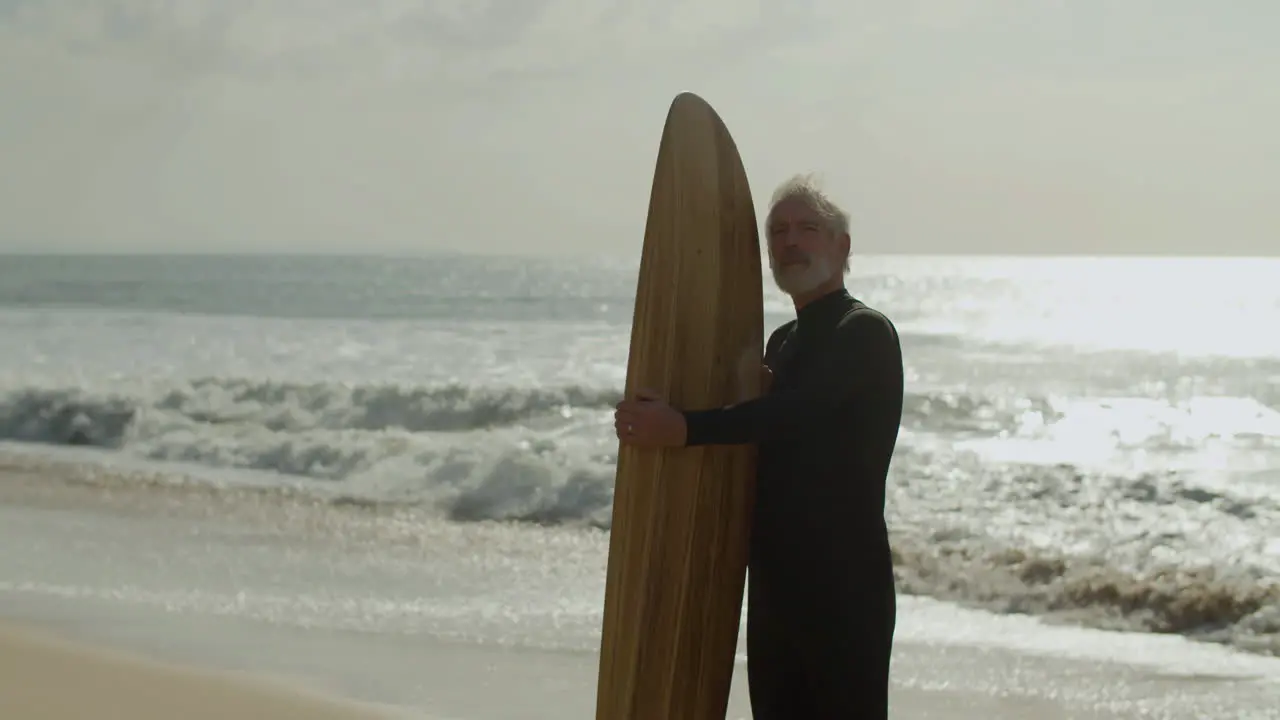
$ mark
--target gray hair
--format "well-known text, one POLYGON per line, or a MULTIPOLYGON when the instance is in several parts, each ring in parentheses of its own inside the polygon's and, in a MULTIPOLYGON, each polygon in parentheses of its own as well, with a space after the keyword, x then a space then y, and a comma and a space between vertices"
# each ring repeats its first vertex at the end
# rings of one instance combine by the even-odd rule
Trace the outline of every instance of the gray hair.
MULTIPOLYGON (((799 200, 822 219, 828 231, 834 238, 850 232, 850 214, 841 208, 822 190, 816 177, 811 174, 796 174, 781 184, 772 195, 768 216, 772 216, 774 208, 783 201, 794 199, 799 200)), ((850 258, 846 253, 843 270, 848 273, 850 267, 850 258)))

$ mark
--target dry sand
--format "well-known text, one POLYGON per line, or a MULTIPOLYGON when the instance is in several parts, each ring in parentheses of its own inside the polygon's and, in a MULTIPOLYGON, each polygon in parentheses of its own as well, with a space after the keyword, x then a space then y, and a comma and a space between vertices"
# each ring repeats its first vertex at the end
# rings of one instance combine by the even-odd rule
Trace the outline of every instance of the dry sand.
POLYGON ((0 625, 0 718, 7 720, 71 720, 88 719, 171 720, 182 717, 197 720, 268 718, 276 720, 369 720, 386 716, 342 701, 320 699, 263 681, 234 677, 227 673, 181 669, 137 657, 82 646, 34 629, 0 625))

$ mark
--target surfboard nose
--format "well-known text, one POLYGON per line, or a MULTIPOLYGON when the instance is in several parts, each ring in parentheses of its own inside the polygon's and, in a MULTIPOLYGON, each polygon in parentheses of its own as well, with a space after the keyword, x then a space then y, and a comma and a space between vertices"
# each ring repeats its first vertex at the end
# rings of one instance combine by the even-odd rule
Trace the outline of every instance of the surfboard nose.
POLYGON ((691 114, 709 114, 718 117, 708 102, 694 92, 686 91, 676 95, 672 102, 668 113, 669 117, 678 115, 683 116, 691 114))

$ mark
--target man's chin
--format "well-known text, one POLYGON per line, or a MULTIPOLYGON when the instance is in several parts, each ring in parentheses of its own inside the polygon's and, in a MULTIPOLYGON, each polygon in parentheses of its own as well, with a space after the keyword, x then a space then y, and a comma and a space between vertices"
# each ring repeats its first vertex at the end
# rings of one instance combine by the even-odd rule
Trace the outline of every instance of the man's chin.
POLYGON ((775 284, 781 291, 789 295, 793 295, 802 294, 808 292, 821 283, 814 283, 811 278, 807 278, 802 275, 790 275, 774 274, 775 284))
POLYGON ((818 272, 819 268, 813 268, 805 264, 788 271, 785 265, 773 271, 775 285, 784 293, 793 296, 811 292, 821 286, 830 279, 829 274, 818 272))

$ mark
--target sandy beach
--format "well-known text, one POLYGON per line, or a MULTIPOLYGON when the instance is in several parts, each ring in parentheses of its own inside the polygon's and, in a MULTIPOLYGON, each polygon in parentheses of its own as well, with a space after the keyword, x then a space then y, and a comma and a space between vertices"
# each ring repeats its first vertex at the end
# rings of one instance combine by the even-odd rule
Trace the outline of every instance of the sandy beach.
MULTIPOLYGON (((233 717, 332 720, 374 720, 378 718, 413 717, 443 719, 447 717, 412 708, 379 708, 292 687, 273 676, 252 677, 223 670, 201 669, 71 641, 52 630, 10 625, 0 626, 0 713, 4 718, 54 720, 122 718, 148 720, 184 716, 199 719, 233 717)), ((443 652, 441 657, 427 658, 421 667, 455 667, 448 677, 462 684, 449 689, 438 675, 431 694, 465 714, 448 718, 514 718, 591 717, 588 699, 593 662, 583 658, 552 658, 497 652, 474 652, 457 666, 458 654, 443 652), (501 707, 485 685, 495 685, 509 700, 501 707), (554 697, 565 702, 556 706, 540 705, 554 697)), ((1119 716, 1070 709, 1057 703, 1014 697, 984 697, 978 693, 939 691, 901 691, 895 698, 894 717, 964 720, 983 718, 1094 718, 1119 716)), ((729 717, 748 717, 741 691, 735 693, 729 717)))
MULTIPOLYGON (((8 457, 0 473, 0 703, 0 717, 14 718, 166 717, 181 706, 194 717, 373 717, 377 714, 452 720, 542 719, 593 716, 596 660, 591 632, 599 614, 575 617, 562 600, 557 616, 533 622, 534 610, 495 595, 493 588, 441 588, 441 572, 466 585, 466 568, 515 567, 523 553, 566 553, 566 538, 547 534, 534 549, 501 546, 502 527, 442 528, 278 492, 176 484, 68 463, 8 457), (469 607, 468 632, 446 629, 469 607), (439 568, 450 557, 465 559, 464 566, 439 568), (500 619, 522 613, 525 619, 504 626, 500 619)), ((1030 619, 1001 618, 904 597, 894 669, 893 716, 899 718, 1270 718, 1280 709, 1280 661, 1177 639, 1040 627, 1030 619)), ((749 718, 744 665, 739 662, 728 718, 749 718)))
MULTIPOLYGON (((243 626, 236 635, 236 660, 224 652, 228 636, 189 644, 180 651, 157 651, 154 632, 173 626, 172 620, 137 618, 137 622, 150 625, 150 651, 137 638, 105 648, 102 628, 54 629, 42 623, 0 624, 0 716, 16 720, 129 719, 254 717, 353 720, 412 717, 433 720, 543 719, 593 716, 594 656, 494 649, 435 642, 342 638, 326 633, 257 632, 243 626)), ((948 720, 1039 718, 1049 720, 1124 718, 1139 716, 1157 718, 1273 718, 1277 711, 1247 680, 1158 676, 1129 668, 1058 663, 1005 653, 942 652, 925 658, 926 649, 909 646, 904 651, 907 666, 929 665, 937 675, 931 688, 896 685, 891 717, 948 720), (1027 679, 1056 677, 1059 682, 1040 697, 1027 679), (965 687, 976 674, 995 684, 985 692, 965 687), (1097 694, 1091 703, 1072 690, 1084 682, 1097 694)), ((742 668, 737 674, 728 718, 749 718, 742 668)))
POLYGON ((0 625, 0 717, 18 719, 129 718, 135 720, 157 720, 182 716, 202 720, 267 717, 283 720, 367 720, 385 715, 334 699, 321 699, 258 679, 235 677, 227 673, 194 670, 73 643, 42 630, 0 625))
MULTIPOLYGON (((252 675, 186 665, 68 640, 65 634, 47 629, 0 624, 0 713, 4 718, 54 720, 121 718, 148 720, 183 716, 200 719, 233 717, 332 720, 374 720, 378 718, 415 717, 434 719, 592 717, 590 692, 594 659, 492 651, 449 651, 425 642, 417 668, 434 670, 429 705, 445 705, 460 715, 440 715, 418 707, 380 708, 292 686, 276 675, 252 675)), ((964 720, 983 718, 1094 718, 1118 716, 1073 710, 1056 703, 1015 697, 985 697, 980 694, 941 690, 899 692, 895 699, 894 717, 964 720)), ((740 672, 729 717, 749 718, 740 684, 744 680, 740 672)))

